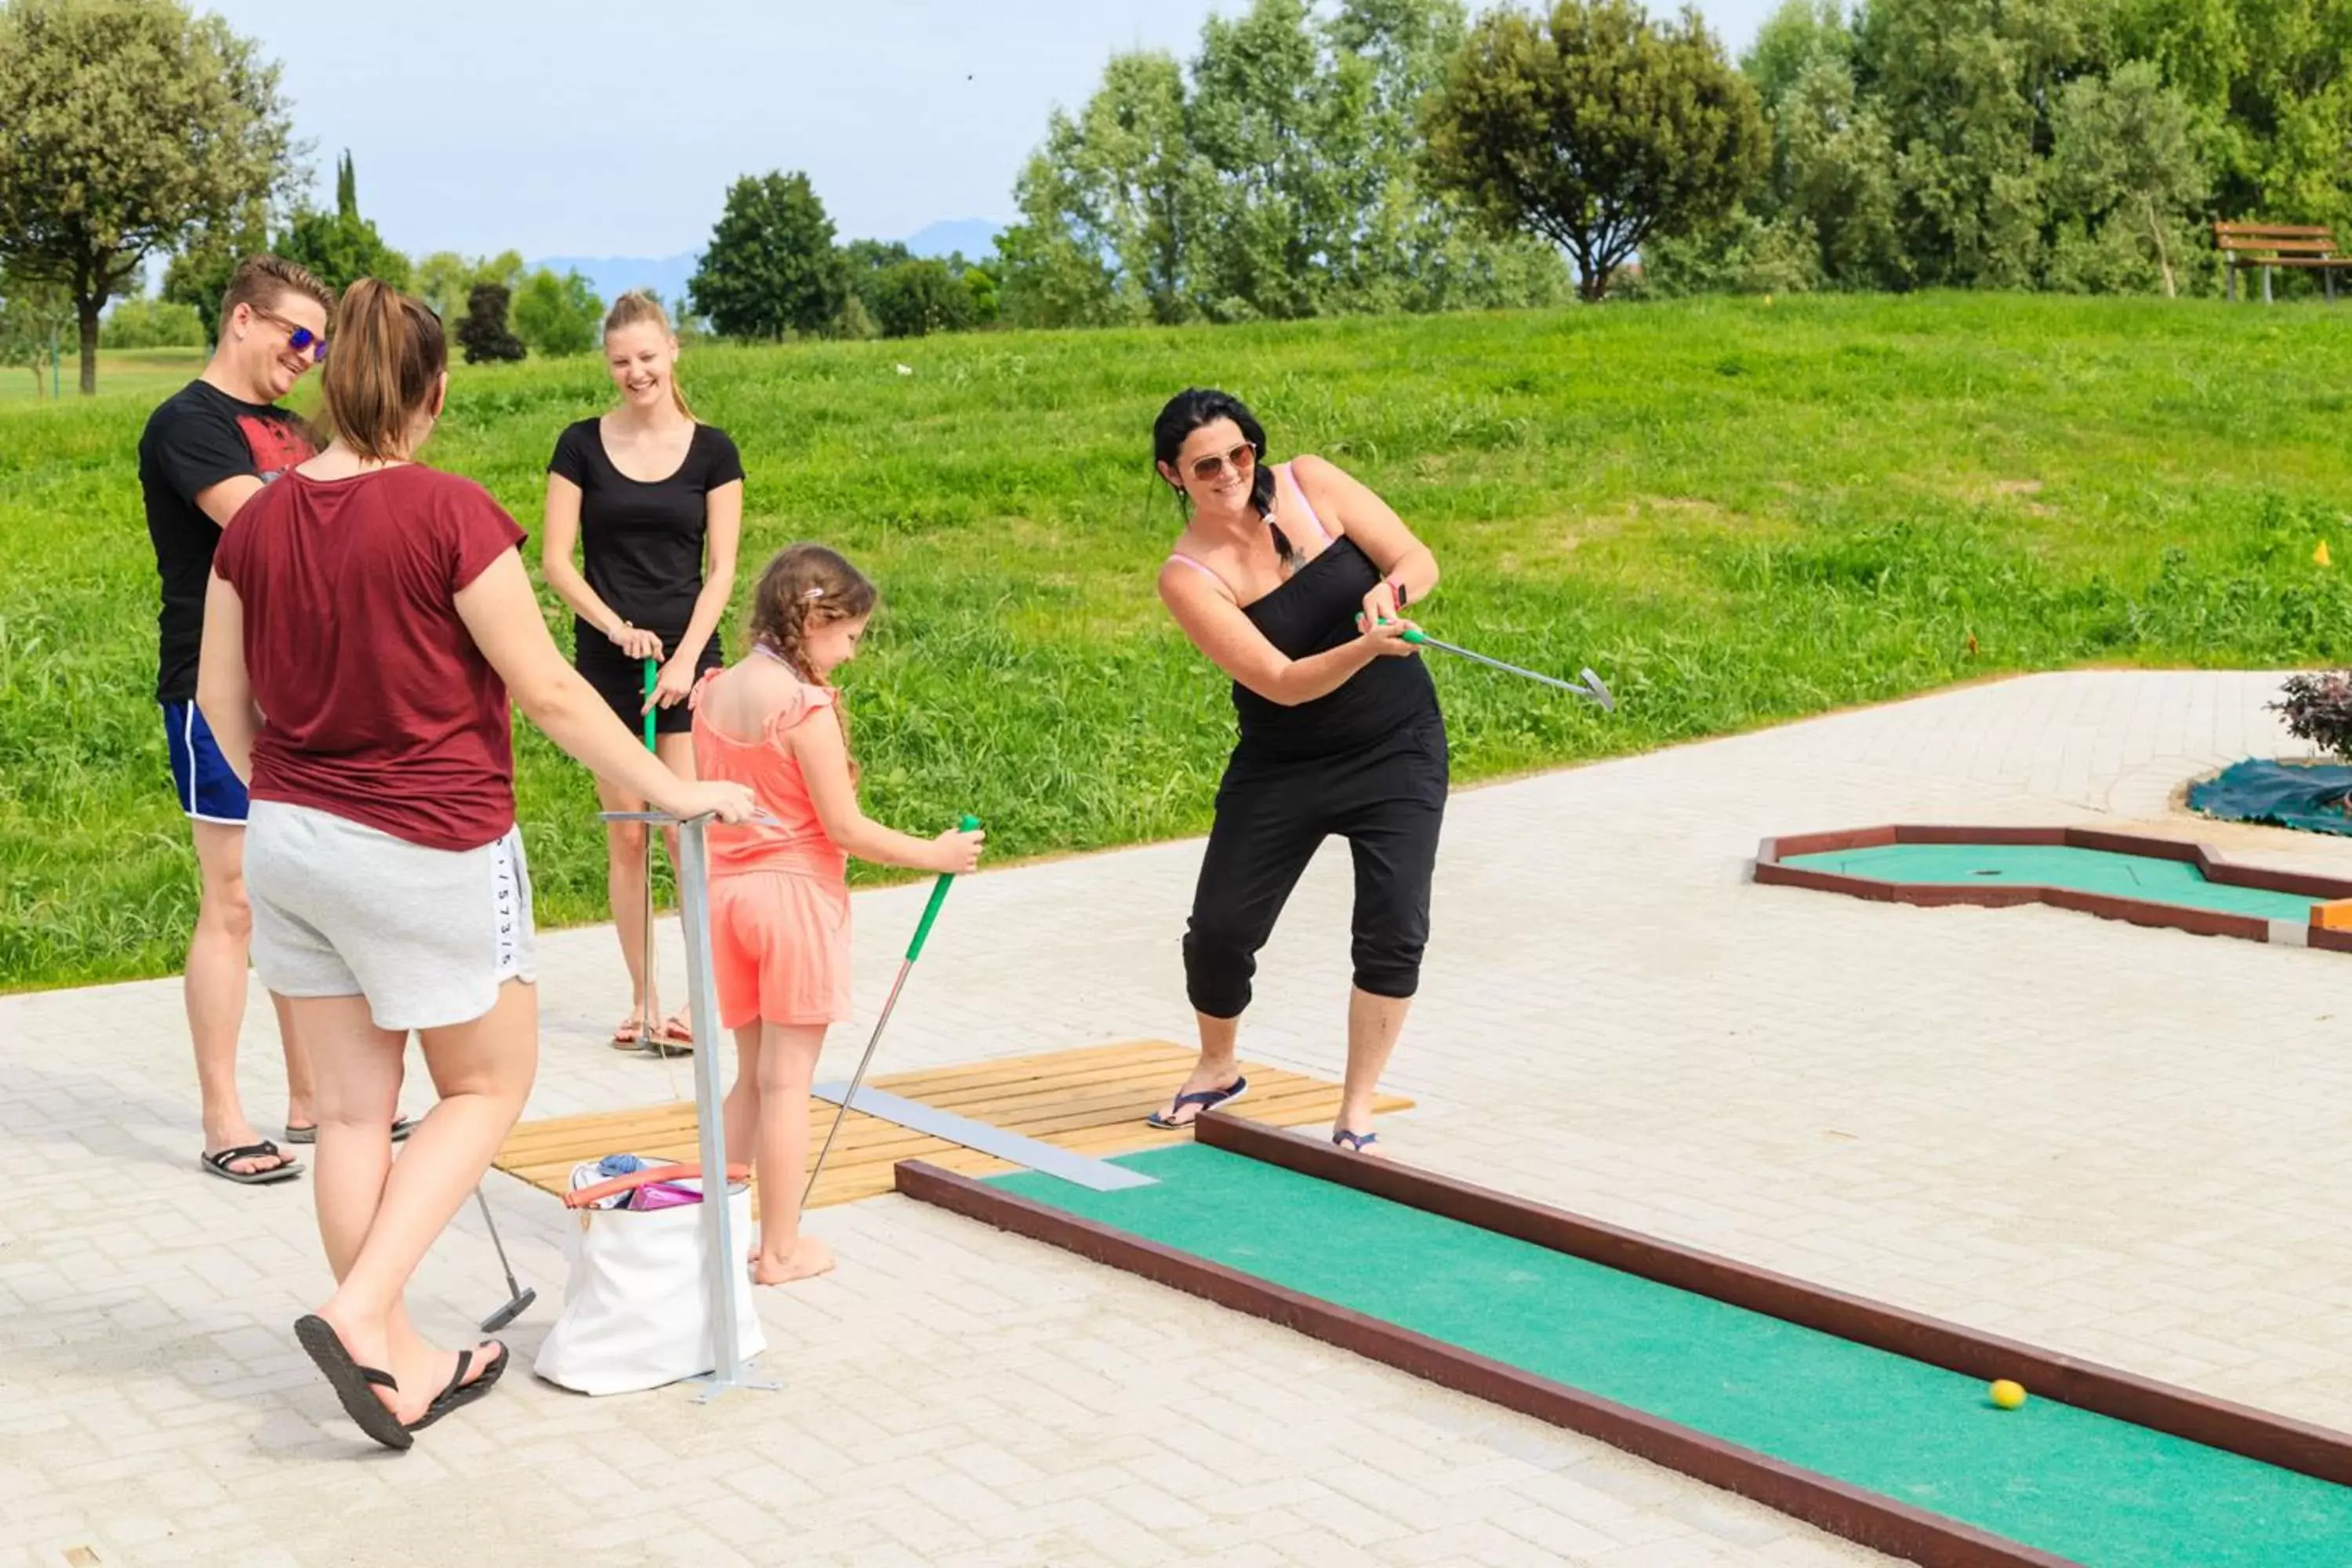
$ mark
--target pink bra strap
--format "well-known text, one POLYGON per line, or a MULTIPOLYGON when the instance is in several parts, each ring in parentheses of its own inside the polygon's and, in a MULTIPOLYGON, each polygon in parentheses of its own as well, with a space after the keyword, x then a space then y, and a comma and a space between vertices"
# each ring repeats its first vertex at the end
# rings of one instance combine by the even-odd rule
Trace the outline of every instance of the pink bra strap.
POLYGON ((1287 480, 1304 512, 1327 544, 1331 542, 1332 536, 1321 522, 1295 477, 1290 464, 1286 463, 1281 466, 1283 477, 1287 480))
POLYGON ((1209 577, 1231 596, 1231 590, 1215 572, 1202 563, 1181 552, 1171 552, 1168 559, 1171 563, 1181 563, 1209 577))

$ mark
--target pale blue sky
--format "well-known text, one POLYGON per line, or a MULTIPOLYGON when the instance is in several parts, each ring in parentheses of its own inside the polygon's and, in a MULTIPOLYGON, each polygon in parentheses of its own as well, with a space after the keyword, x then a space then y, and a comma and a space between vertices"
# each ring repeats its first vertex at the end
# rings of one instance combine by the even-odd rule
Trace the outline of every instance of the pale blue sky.
MULTIPOLYGON (((1239 9, 1237 0, 1017 0, 1000 5, 880 0, 820 5, 802 0, 678 0, 660 5, 573 0, 560 6, 497 0, 415 0, 397 12, 362 6, 289 6, 277 0, 198 0, 279 60, 300 133, 314 140, 323 194, 338 152, 348 145, 356 160, 362 209, 402 250, 660 256, 700 247, 738 174, 805 168, 845 237, 900 237, 936 219, 1011 217, 1011 184, 1055 106, 1082 103, 1111 52, 1144 45, 1191 54, 1206 15, 1239 9)), ((1736 53, 1778 0, 1706 0, 1701 8, 1736 53)))

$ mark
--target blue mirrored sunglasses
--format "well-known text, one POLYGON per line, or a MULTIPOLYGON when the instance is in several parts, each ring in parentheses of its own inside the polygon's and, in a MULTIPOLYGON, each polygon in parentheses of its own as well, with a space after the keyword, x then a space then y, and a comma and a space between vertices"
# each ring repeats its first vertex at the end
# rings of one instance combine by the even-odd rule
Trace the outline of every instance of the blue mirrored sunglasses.
POLYGON ((310 352, 315 363, 323 363, 327 357, 328 342, 325 338, 273 312, 255 308, 256 314, 286 331, 289 335, 289 347, 297 353, 310 352))

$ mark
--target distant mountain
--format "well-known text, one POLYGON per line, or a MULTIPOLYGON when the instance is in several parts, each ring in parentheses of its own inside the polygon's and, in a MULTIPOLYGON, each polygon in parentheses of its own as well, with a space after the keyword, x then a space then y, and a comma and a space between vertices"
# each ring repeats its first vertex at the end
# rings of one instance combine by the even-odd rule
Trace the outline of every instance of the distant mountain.
POLYGON ((559 274, 574 269, 587 279, 596 295, 608 305, 631 289, 652 289, 667 305, 675 305, 681 300, 698 262, 699 251, 662 258, 607 258, 551 257, 529 262, 526 269, 547 268, 559 274))
MULTIPOLYGON (((589 281, 596 295, 608 305, 628 289, 650 288, 668 305, 681 301, 699 260, 699 250, 660 258, 604 257, 549 257, 528 262, 527 269, 546 268, 559 274, 574 269, 589 281)), ((959 251, 970 260, 990 254, 1003 226, 985 219, 970 218, 930 223, 903 241, 916 256, 943 258, 959 251)))
POLYGON ((944 258, 960 251, 968 260, 977 260, 992 252, 1003 226, 985 219, 970 218, 932 222, 904 240, 909 251, 918 257, 944 258))

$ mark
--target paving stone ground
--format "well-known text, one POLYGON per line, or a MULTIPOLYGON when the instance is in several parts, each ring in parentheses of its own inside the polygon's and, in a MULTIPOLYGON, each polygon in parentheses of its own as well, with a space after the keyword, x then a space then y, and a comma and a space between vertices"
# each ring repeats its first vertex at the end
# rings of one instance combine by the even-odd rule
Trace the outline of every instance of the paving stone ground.
MULTIPOLYGON (((1391 1079, 1421 1104, 1383 1130, 1399 1158, 1813 1279, 2324 1424, 2352 1428, 2352 1251, 2337 1245, 2352 1186, 2352 958, 2131 928, 2051 910, 1912 910, 1748 883, 1745 862, 1764 836, 1899 820, 2152 826, 2252 860, 2352 874, 2352 844, 2186 818, 2172 803, 2185 780, 2244 755, 2296 753, 2266 712, 2273 674, 2091 672, 2027 678, 1457 794, 1445 831, 1426 983, 1391 1079)), ((342 1418, 288 1330, 328 1289, 304 1183, 251 1191, 202 1177, 176 982, 0 997, 0 1145, 14 1198, 0 1214, 0 1565, 79 1563, 1454 1564, 1816 1565, 1882 1560, 1690 1480, 1213 1307, 892 1196, 817 1216, 843 1267, 806 1289, 760 1293, 777 1393, 697 1405, 684 1389, 593 1402, 518 1376, 400 1458, 373 1452, 342 1418)), ((960 883, 884 1047, 887 1071, 1188 1030, 1176 948, 1200 846, 1183 842, 986 873, 960 883)), ((544 1056, 530 1115, 619 1108, 672 1096, 663 1068, 600 1043, 626 1000, 609 929, 543 937, 544 1056)), ((1244 1049, 1286 1066, 1337 1077, 1347 975, 1347 861, 1335 846, 1312 868, 1266 955, 1244 1049)), ((479 1216, 465 1212, 434 1251, 414 1297, 425 1329, 454 1342, 505 1294, 479 1216)), ((527 1364, 562 1291, 558 1207, 495 1174, 488 1194, 516 1266, 541 1300, 507 1336, 527 1364)), ((924 889, 860 893, 859 1005, 878 1008, 924 889)), ((245 1085, 267 1127, 278 1094, 268 1007, 248 1018, 245 1085)), ((824 1070, 846 1073, 866 1031, 837 1029, 824 1070)))

